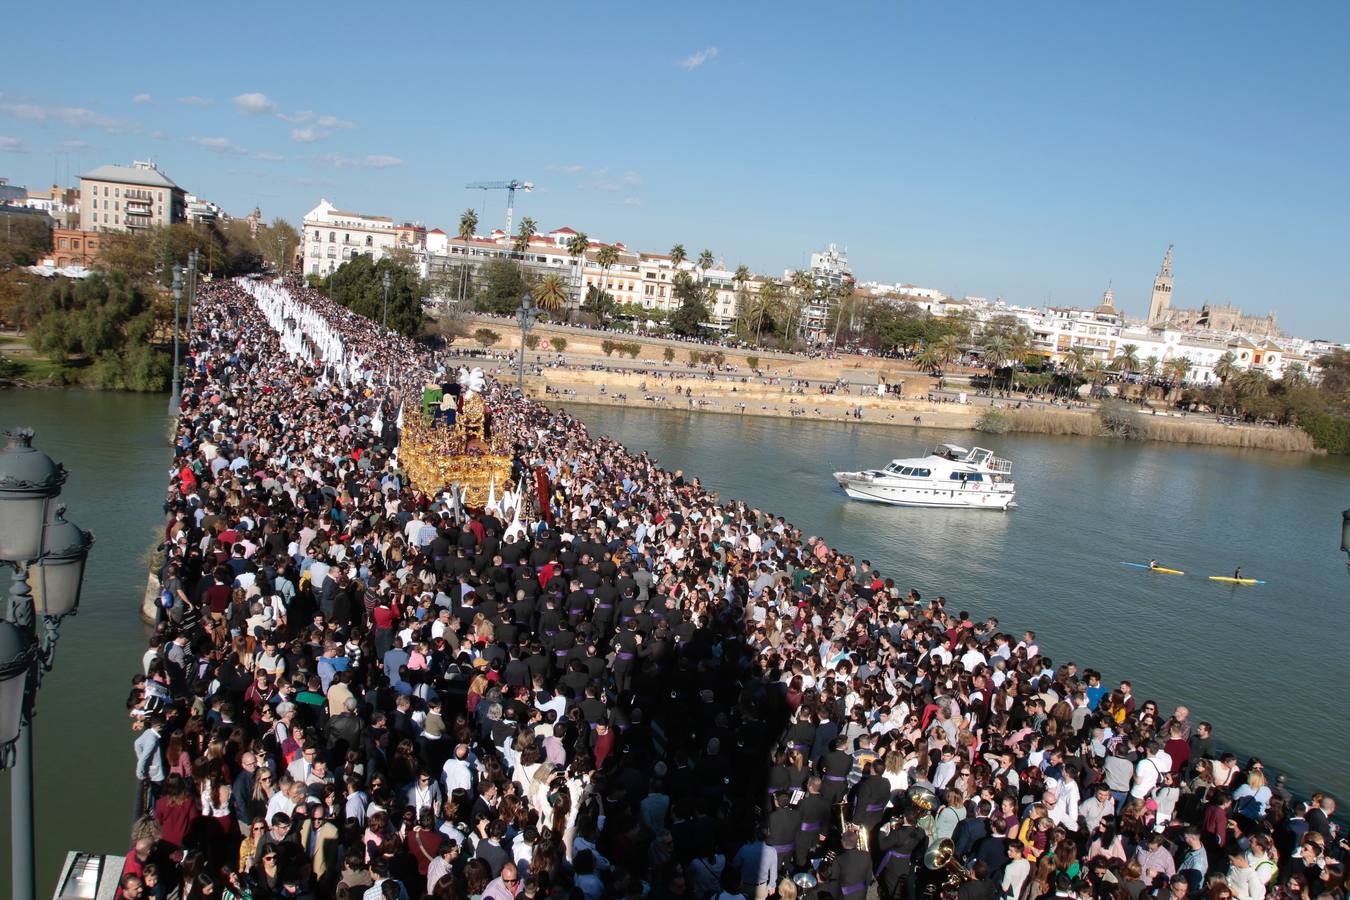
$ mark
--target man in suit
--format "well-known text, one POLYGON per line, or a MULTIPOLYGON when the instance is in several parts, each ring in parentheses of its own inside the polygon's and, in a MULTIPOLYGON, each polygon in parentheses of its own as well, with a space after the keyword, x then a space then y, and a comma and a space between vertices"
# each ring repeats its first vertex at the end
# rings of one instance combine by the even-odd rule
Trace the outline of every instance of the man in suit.
POLYGON ((340 839, 339 831, 335 824, 327 819, 325 806, 318 801, 307 806, 299 834, 300 842, 310 863, 315 879, 323 893, 331 892, 334 883, 341 874, 341 868, 338 862, 340 839))

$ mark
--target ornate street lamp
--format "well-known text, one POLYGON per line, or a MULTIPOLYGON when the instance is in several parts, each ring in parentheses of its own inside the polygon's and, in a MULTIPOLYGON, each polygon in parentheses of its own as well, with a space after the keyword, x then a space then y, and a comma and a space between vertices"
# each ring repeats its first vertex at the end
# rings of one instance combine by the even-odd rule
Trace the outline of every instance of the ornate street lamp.
POLYGON ((1350 508, 1343 511, 1342 515, 1343 519, 1342 524, 1341 550, 1347 554, 1347 569, 1350 573, 1350 508))
POLYGON ((521 336, 520 353, 518 363, 518 391, 524 392, 524 380, 526 341, 528 333, 539 316, 539 311, 534 302, 532 294, 526 293, 522 299, 521 305, 517 311, 517 317, 521 330, 521 336))
POLYGON ((34 861, 32 724, 42 674, 51 669, 61 621, 78 609, 85 564, 94 538, 63 518, 63 510, 53 507, 68 474, 62 466, 31 446, 32 429, 4 431, 5 445, 0 451, 0 562, 13 568, 5 620, 0 621, 0 768, 9 769, 11 782, 12 896, 21 900, 34 900, 36 889, 34 861), (44 630, 39 638, 39 619, 44 630))
POLYGON ((180 310, 183 293, 183 267, 175 265, 173 272, 172 291, 174 299, 174 331, 173 335, 174 349, 174 357, 172 387, 169 409, 170 417, 178 415, 181 402, 180 383, 180 353, 179 338, 180 310))
POLYGON ((387 323, 388 305, 388 298, 390 286, 390 274, 387 269, 383 274, 383 306, 382 329, 382 335, 387 335, 388 329, 387 323))

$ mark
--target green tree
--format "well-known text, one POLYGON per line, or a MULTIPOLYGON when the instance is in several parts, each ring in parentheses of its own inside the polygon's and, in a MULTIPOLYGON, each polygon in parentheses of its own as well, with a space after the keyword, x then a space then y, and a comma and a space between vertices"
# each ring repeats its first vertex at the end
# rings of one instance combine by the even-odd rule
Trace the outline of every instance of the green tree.
POLYGON ((593 315, 600 327, 604 327, 617 315, 619 307, 612 295, 599 289, 595 284, 587 287, 586 298, 581 307, 582 311, 593 315))
POLYGON ((918 368, 935 376, 941 376, 944 364, 941 351, 937 344, 930 343, 923 346, 919 353, 915 358, 915 363, 918 368))
POLYGON ((541 344, 541 339, 539 335, 535 333, 531 333, 526 336, 525 342, 528 349, 532 351, 536 349, 541 344))
POLYGON ((556 352, 561 353, 565 352, 568 342, 565 337, 556 336, 549 339, 549 344, 556 352))
MULTIPOLYGON (((587 235, 583 232, 573 235, 567 242, 567 252, 572 257, 576 270, 576 283, 579 287, 583 283, 581 268, 590 245, 587 235)), ((564 319, 570 318, 570 308, 566 308, 564 312, 564 319)))
POLYGON ((422 301, 426 296, 426 288, 415 271, 388 258, 375 262, 371 256, 362 254, 354 257, 336 270, 329 280, 329 296, 333 301, 378 324, 383 321, 385 309, 384 277, 388 274, 390 285, 388 292, 388 323, 391 330, 406 336, 413 336, 421 330, 424 319, 422 301))
POLYGON ((136 280, 152 278, 158 263, 156 250, 147 231, 132 232, 116 232, 103 235, 94 267, 110 274, 120 274, 136 280))
POLYGON ((493 346, 500 338, 500 334, 490 328, 482 327, 477 329, 473 332, 473 336, 476 341, 485 348, 493 346))
POLYGON ((697 265, 701 273, 702 280, 706 280, 706 273, 714 264, 714 256, 711 250, 705 248, 700 254, 697 265))
POLYGON ((514 242, 514 250, 519 253, 523 253, 528 249, 529 243, 532 238, 537 232, 536 221, 532 218, 527 216, 522 218, 519 226, 520 230, 514 242))
POLYGON ((534 289, 534 298, 537 305, 551 314, 555 315, 566 306, 568 297, 566 283, 562 275, 553 272, 543 277, 534 289))
POLYGON ((1215 363, 1213 367, 1214 376, 1219 379, 1221 383, 1226 385, 1230 379, 1234 377, 1238 372, 1237 359, 1235 354, 1231 351, 1226 351, 1215 363))
POLYGON ((280 218, 275 218, 270 225, 264 225, 259 228, 256 241, 263 261, 270 271, 280 274, 292 271, 296 250, 300 243, 300 235, 291 224, 280 218))
POLYGON ((665 363, 670 364, 674 359, 676 354, 674 349, 668 346, 663 349, 662 356, 665 363))
POLYGON ((704 288, 695 282, 687 272, 681 272, 676 275, 673 292, 680 304, 668 320, 675 333, 688 336, 700 334, 710 315, 709 308, 704 288))
POLYGON ((478 274, 474 305, 477 310, 497 314, 512 314, 518 309, 525 294, 532 292, 535 286, 532 276, 516 261, 499 257, 490 260, 483 265, 478 274))
POLYGON ((475 233, 478 223, 478 216, 473 208, 468 208, 461 215, 458 230, 458 236, 462 243, 465 263, 461 268, 461 281, 459 301, 462 305, 467 294, 468 286, 468 274, 469 244, 475 233))
POLYGON ((31 266, 46 256, 52 247, 52 229, 46 215, 31 215, 5 211, 0 214, 0 260, 0 267, 31 266))
POLYGON ((682 263, 687 257, 686 250, 682 244, 678 243, 672 247, 669 255, 674 269, 678 272, 682 263))
POLYGON ((607 277, 609 269, 618 261, 618 251, 612 246, 606 245, 599 250, 596 255, 596 260, 601 268, 601 285, 600 287, 602 292, 607 289, 607 277))

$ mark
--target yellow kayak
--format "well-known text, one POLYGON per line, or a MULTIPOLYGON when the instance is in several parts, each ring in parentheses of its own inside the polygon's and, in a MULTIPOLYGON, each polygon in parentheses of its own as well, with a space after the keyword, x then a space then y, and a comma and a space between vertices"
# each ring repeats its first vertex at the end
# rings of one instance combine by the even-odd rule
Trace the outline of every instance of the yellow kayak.
POLYGON ((1208 576, 1209 580, 1227 583, 1247 585, 1258 585, 1265 584, 1265 581, 1251 578, 1237 578, 1221 576, 1208 576))
POLYGON ((1153 567, 1144 564, 1127 562, 1122 562, 1121 565, 1143 569, 1153 572, 1167 574, 1182 575, 1186 574, 1183 571, 1159 566, 1153 567))

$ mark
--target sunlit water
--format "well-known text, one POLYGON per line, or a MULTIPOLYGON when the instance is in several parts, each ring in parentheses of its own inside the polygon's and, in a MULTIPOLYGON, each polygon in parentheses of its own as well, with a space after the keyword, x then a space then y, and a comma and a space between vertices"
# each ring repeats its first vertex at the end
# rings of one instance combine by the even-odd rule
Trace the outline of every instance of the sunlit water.
POLYGON ((1003 630, 1035 629, 1043 652, 1055 660, 1101 669, 1110 687, 1127 677, 1139 696, 1158 700, 1166 713, 1178 701, 1215 726, 1216 739, 1243 757, 1258 754, 1268 767, 1289 773, 1295 791, 1328 790, 1347 797, 1350 780, 1341 759, 1350 731, 1342 690, 1350 675, 1342 640, 1350 582, 1339 546, 1341 510, 1350 506, 1350 464, 1342 458, 1037 436, 986 436, 963 432, 577 405, 570 408, 591 427, 701 478, 708 487, 779 515, 876 566, 903 587, 948 597, 949 607, 999 617, 1003 630), (829 473, 878 466, 893 458, 918 455, 938 442, 988 446, 1012 461, 1020 508, 1010 512, 908 509, 848 500, 829 473), (1239 564, 1245 575, 1270 582, 1262 587, 1225 586, 1207 580, 1207 575, 1230 575, 1239 564), (1182 578, 1119 565, 1152 559, 1187 572, 1182 578))

